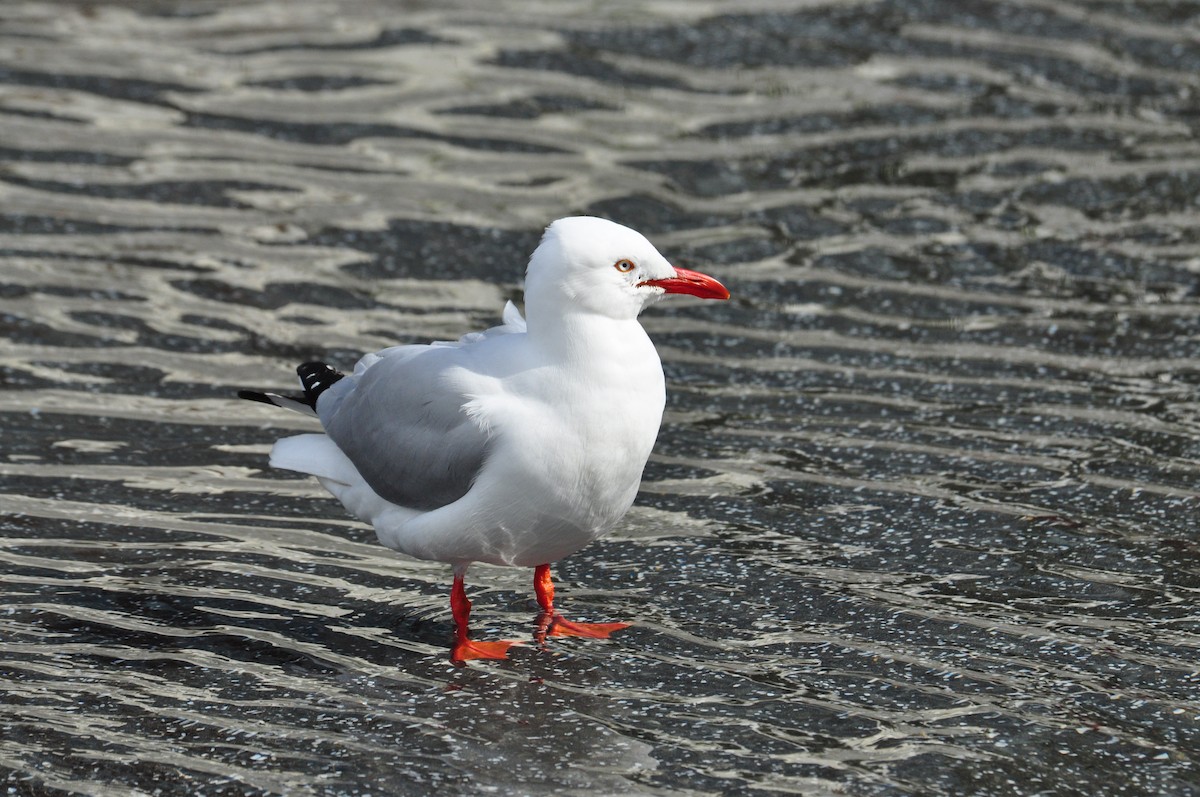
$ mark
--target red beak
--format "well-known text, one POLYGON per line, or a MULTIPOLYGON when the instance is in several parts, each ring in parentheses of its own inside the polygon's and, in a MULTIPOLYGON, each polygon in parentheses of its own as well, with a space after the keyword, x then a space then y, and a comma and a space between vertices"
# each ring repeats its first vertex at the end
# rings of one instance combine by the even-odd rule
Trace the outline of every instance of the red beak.
POLYGON ((717 280, 707 275, 681 268, 676 268, 676 277, 670 278, 642 281, 639 286, 643 285, 663 288, 666 293, 687 294, 706 299, 714 299, 725 300, 730 298, 730 292, 717 280))

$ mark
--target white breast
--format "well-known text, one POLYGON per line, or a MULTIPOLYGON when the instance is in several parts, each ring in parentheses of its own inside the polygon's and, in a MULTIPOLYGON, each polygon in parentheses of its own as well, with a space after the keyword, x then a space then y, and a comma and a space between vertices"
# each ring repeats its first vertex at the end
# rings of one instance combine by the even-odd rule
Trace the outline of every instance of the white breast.
POLYGON ((562 351, 528 351, 526 361, 508 373, 476 386, 469 413, 494 436, 487 461, 470 493, 454 505, 425 515, 416 522, 428 528, 421 536, 426 550, 411 552, 431 558, 445 558, 451 547, 458 558, 530 567, 555 561, 581 548, 614 526, 634 501, 644 467, 657 436, 665 400, 663 376, 657 352, 636 321, 595 339, 607 345, 561 359, 562 351), (436 518, 441 532, 429 525, 436 518))

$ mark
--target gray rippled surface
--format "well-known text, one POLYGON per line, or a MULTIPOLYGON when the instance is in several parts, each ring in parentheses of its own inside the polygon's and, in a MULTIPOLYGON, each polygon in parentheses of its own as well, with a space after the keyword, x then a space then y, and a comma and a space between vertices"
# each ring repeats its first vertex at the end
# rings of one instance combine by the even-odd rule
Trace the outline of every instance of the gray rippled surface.
MULTIPOLYGON (((0 4, 0 770, 8 795, 322 795, 517 794, 1182 795, 1199 793, 1200 387, 1200 3, 886 0, 442 3, 149 1, 0 4), (382 345, 449 337, 494 322, 545 222, 584 211, 641 228, 675 261, 722 277, 736 297, 722 306, 681 301, 646 314, 671 384, 667 417, 637 505, 616 534, 559 565, 561 603, 572 618, 634 622, 610 642, 570 639, 522 648, 507 662, 450 665, 447 569, 392 555, 311 481, 265 468, 270 441, 305 422, 233 399, 238 387, 288 388, 294 363, 315 356, 343 365, 382 345)), ((475 567, 473 594, 481 637, 529 636, 535 615, 528 571, 475 567)))

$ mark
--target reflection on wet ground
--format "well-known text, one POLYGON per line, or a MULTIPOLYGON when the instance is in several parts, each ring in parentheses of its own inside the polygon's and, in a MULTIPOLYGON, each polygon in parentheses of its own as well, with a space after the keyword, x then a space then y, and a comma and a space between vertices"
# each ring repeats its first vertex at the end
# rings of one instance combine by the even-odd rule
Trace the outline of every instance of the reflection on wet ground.
MULTIPOLYGON (((1200 81, 1200 7, 1193 3, 783 2, 437 4, 151 0, 135 3, 10 3, 0 6, 0 380, 2 432, 0 767, 10 794, 379 794, 476 793, 1148 795, 1200 793, 1200 686, 1197 669, 1200 526, 1200 157, 1195 110, 1200 81), (385 344, 450 337, 494 321, 546 221, 583 211, 641 228, 673 259, 722 277, 736 297, 721 308, 681 302, 647 314, 670 382, 668 415, 638 503, 618 533, 556 567, 563 610, 582 620, 623 618, 636 624, 611 640, 551 639, 498 663, 450 666, 444 567, 395 557, 310 481, 264 467, 269 443, 294 421, 234 400, 240 386, 289 387, 291 363, 314 356, 342 364, 385 344)), ((492 638, 532 635, 536 616, 525 571, 473 568, 477 631, 492 638)))

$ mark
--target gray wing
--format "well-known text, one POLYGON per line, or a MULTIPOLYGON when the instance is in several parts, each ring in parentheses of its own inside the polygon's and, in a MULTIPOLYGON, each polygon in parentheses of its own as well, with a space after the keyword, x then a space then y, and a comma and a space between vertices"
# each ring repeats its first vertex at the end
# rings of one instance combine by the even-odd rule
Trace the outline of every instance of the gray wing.
POLYGON ((444 371, 460 362, 463 349, 453 346, 405 346, 383 352, 366 367, 338 382, 319 400, 318 411, 328 435, 349 458, 372 489, 385 499, 400 506, 429 511, 460 499, 469 489, 487 456, 488 436, 462 410, 467 397, 445 386, 444 371))

